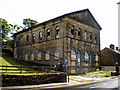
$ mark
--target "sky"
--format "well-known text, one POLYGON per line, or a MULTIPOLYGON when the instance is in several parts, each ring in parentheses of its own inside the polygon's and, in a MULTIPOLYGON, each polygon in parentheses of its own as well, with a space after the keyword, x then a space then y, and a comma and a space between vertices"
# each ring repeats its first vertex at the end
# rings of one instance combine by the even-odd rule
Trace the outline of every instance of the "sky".
POLYGON ((68 13, 80 10, 86 9, 88 8, 94 17, 102 28, 101 32, 100 30, 101 49, 104 49, 105 47, 109 47, 110 44, 115 44, 113 45, 118 46, 118 4, 117 4, 120 0, 0 0, 0 9, 1 13, 0 14, 0 18, 6 19, 9 22, 7 23, 22 25, 23 19, 30 18, 39 22, 40 23, 62 15, 68 13))

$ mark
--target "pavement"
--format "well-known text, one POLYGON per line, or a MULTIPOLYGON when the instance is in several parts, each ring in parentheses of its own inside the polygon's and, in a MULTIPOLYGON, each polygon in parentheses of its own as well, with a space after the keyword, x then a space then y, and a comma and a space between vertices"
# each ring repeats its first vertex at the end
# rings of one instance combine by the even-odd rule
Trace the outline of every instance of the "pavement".
POLYGON ((56 88, 65 87, 79 85, 83 85, 93 83, 99 82, 112 79, 117 78, 117 76, 108 77, 96 78, 92 78, 80 76, 74 75, 70 75, 69 78, 69 82, 67 81, 68 82, 54 83, 46 84, 32 85, 17 86, 12 86, 4 87, 3 86, 1 90, 9 90, 20 89, 18 90, 23 89, 21 90, 25 89, 23 90, 28 89, 26 90, 31 89, 33 89, 31 90, 36 89, 43 89, 56 88))

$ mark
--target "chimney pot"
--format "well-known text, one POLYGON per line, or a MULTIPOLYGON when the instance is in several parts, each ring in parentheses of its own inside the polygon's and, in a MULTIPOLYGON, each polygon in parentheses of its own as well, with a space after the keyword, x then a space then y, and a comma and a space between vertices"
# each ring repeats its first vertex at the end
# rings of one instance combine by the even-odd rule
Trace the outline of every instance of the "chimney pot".
POLYGON ((114 45, 112 44, 111 43, 110 48, 114 50, 114 45))

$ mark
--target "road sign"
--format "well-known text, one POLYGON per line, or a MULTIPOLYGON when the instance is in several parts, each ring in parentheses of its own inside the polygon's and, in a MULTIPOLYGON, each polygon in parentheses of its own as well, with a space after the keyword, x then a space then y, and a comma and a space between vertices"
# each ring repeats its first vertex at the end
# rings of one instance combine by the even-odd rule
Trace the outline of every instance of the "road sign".
POLYGON ((68 60, 66 58, 64 61, 65 66, 66 65, 68 64, 68 60))

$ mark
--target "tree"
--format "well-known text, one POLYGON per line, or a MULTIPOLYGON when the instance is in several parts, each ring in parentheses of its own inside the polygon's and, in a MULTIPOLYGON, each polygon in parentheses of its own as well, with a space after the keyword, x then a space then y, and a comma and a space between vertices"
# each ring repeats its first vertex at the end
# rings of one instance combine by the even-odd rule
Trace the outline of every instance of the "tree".
POLYGON ((18 24, 9 24, 10 30, 11 30, 11 34, 13 34, 23 30, 24 28, 21 26, 16 25, 18 24))
POLYGON ((1 27, 0 31, 2 34, 2 39, 7 39, 7 36, 9 32, 11 32, 8 22, 4 19, 0 18, 0 29, 1 27))
POLYGON ((33 20, 29 18, 27 19, 23 19, 23 25, 25 25, 25 29, 33 26, 38 24, 39 23, 35 20, 33 20))
MULTIPOLYGON (((23 30, 23 27, 21 26, 16 25, 18 24, 8 24, 8 22, 4 19, 0 18, 0 32, 2 36, 0 38, 1 38, 0 42, 6 45, 6 47, 9 47, 13 49, 14 47, 14 41, 13 34, 22 30, 23 30)), ((4 47, 3 48, 4 50, 4 47)))

